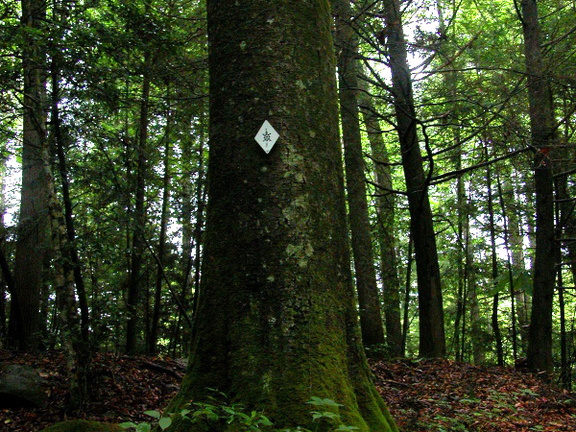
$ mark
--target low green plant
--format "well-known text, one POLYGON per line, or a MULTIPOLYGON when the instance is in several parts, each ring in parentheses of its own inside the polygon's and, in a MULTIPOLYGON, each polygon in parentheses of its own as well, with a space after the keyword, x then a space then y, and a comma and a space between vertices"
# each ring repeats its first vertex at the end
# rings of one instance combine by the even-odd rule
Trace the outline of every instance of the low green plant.
POLYGON ((310 413, 316 426, 314 429, 308 429, 301 426, 285 429, 277 429, 273 427, 273 423, 261 412, 253 410, 248 411, 242 404, 227 402, 226 396, 218 392, 219 398, 226 398, 224 401, 211 397, 209 402, 192 402, 178 412, 165 415, 155 410, 145 411, 145 414, 153 418, 154 422, 122 422, 119 426, 126 429, 132 429, 138 432, 150 432, 155 425, 159 426, 161 430, 169 430, 175 415, 188 420, 192 423, 203 423, 213 429, 223 429, 227 426, 233 425, 235 430, 245 432, 314 432, 325 426, 329 427, 334 432, 351 432, 359 428, 342 424, 338 411, 342 405, 328 398, 313 397, 306 403, 315 407, 310 413))
MULTIPOLYGON (((172 423, 172 419, 171 416, 163 416, 159 411, 153 410, 150 410, 143 412, 147 415, 155 419, 159 427, 163 430, 167 429, 172 423)), ((137 432, 149 432, 152 428, 152 424, 148 422, 142 422, 137 424, 133 422, 124 422, 119 424, 120 427, 127 429, 133 429, 137 432)))

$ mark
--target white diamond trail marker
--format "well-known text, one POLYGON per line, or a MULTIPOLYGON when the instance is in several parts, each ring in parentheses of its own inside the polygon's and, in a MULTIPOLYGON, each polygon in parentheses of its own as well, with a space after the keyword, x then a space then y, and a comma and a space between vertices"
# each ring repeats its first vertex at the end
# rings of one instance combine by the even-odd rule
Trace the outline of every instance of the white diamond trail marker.
POLYGON ((268 154, 271 150, 279 137, 278 133, 266 119, 260 129, 254 138, 266 153, 268 154))

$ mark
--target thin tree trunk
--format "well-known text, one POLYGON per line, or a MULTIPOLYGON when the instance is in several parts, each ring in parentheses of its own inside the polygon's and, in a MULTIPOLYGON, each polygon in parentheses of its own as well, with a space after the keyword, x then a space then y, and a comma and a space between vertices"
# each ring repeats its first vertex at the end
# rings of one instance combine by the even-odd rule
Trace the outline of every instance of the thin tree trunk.
MULTIPOLYGON (((558 274, 558 293, 560 313, 561 357, 561 373, 560 377, 563 388, 570 390, 572 386, 570 355, 570 348, 569 339, 566 327, 566 312, 565 289, 563 275, 563 262, 568 261, 573 284, 576 284, 576 230, 576 199, 570 197, 568 186, 568 176, 563 174, 571 168, 573 149, 567 146, 562 152, 561 162, 558 168, 561 174, 555 177, 556 211, 557 252, 558 274), (567 259, 563 257, 567 254, 567 259)), ((566 142, 570 134, 567 129, 566 142)))
MULTIPOLYGON (((51 119, 51 140, 56 151, 61 179, 65 213, 63 213, 55 191, 55 187, 50 167, 46 167, 46 176, 49 180, 50 197, 49 202, 53 252, 55 268, 56 291, 61 341, 66 357, 70 397, 68 403, 68 408, 74 410, 86 405, 89 397, 88 378, 88 371, 90 360, 88 307, 78 255, 73 243, 76 239, 72 216, 72 209, 60 116, 60 70, 61 58, 57 46, 52 57, 51 80, 52 90, 51 119), (81 315, 79 317, 76 302, 76 294, 79 299, 81 315)), ((61 22, 63 10, 56 4, 54 10, 54 20, 61 22)))
MULTIPOLYGON (((471 249, 472 238, 471 238, 469 217, 468 210, 469 206, 467 198, 463 179, 459 178, 457 187, 458 191, 458 215, 460 234, 462 239, 463 269, 462 275, 463 279, 463 285, 467 294, 467 303, 470 315, 470 340, 471 344, 472 360, 474 364, 483 364, 485 359, 484 355, 485 351, 485 343, 482 330, 480 323, 481 318, 478 303, 477 286, 474 267, 474 260, 471 249)), ((465 341, 463 329, 462 341, 465 341)), ((460 157, 459 158, 458 166, 461 166, 460 157)))
MULTIPOLYGON (((459 276, 457 285, 456 304, 456 313, 454 321, 454 335, 453 339, 452 344, 454 348, 454 356, 457 361, 463 361, 463 355, 461 347, 462 342, 461 342, 464 338, 463 329, 461 323, 463 315, 465 310, 464 287, 464 282, 459 276)), ((462 265, 459 261, 458 266, 458 273, 460 276, 461 272, 460 268, 462 265)))
POLYGON ((541 38, 536 0, 521 0, 521 17, 524 36, 525 58, 528 77, 528 88, 532 145, 536 148, 534 178, 536 201, 536 247, 534 265, 533 285, 534 289, 527 355, 527 365, 532 370, 551 373, 553 369, 552 346, 552 312, 555 274, 554 257, 554 213, 553 202, 554 198, 552 169, 550 154, 554 152, 555 136, 555 126, 550 85, 546 78, 542 59, 541 38))
POLYGON ((413 97, 412 84, 407 58, 407 50, 401 20, 399 0, 385 0, 384 7, 388 51, 392 76, 392 87, 397 123, 411 219, 411 230, 414 243, 417 267, 419 301, 420 357, 443 357, 446 352, 441 282, 431 208, 429 200, 427 178, 424 172, 423 161, 419 145, 417 131, 417 122, 413 97))
POLYGON ((6 258, 5 242, 6 234, 6 229, 4 223, 4 217, 6 212, 5 195, 4 170, 3 162, 0 162, 0 270, 1 274, 0 281, 0 344, 4 345, 7 334, 7 321, 6 308, 7 300, 6 296, 7 290, 12 290, 13 288, 12 274, 6 258))
POLYGON ((333 12, 336 17, 335 43, 339 50, 338 67, 340 110, 342 125, 348 206, 348 216, 351 233, 353 257, 363 344, 367 347, 385 342, 373 256, 371 233, 366 195, 365 165, 363 154, 359 121, 358 92, 357 42, 354 30, 351 25, 352 14, 349 0, 332 0, 333 12))
POLYGON ((516 295, 515 283, 513 271, 513 252, 511 255, 512 244, 510 240, 509 220, 507 208, 505 204, 503 189, 499 174, 496 178, 501 211, 504 227, 504 245, 508 255, 507 257, 508 277, 511 306, 511 328, 512 350, 513 357, 515 361, 518 357, 517 342, 517 334, 516 295))
POLYGON ((170 127, 171 129, 171 117, 168 113, 165 135, 164 163, 163 186, 159 242, 157 255, 158 267, 155 284, 155 288, 153 312, 151 326, 148 339, 148 352, 151 354, 157 354, 157 349, 158 331, 161 313, 162 288, 164 277, 164 267, 166 244, 166 233, 169 220, 169 213, 168 209, 170 196, 170 181, 171 177, 170 168, 171 144, 170 127))
MULTIPOLYGON (((65 148, 65 138, 62 132, 60 114, 60 69, 62 61, 61 52, 57 46, 53 51, 52 56, 51 76, 52 92, 51 121, 53 142, 56 153, 61 184, 63 205, 64 205, 64 218, 67 238, 65 255, 70 261, 73 271, 76 293, 78 297, 81 320, 81 335, 85 350, 89 351, 90 338, 89 333, 90 325, 89 310, 86 290, 84 282, 80 260, 76 246, 76 232, 74 224, 73 208, 70 191, 70 186, 65 148)), ((54 20, 63 21, 63 15, 67 9, 61 5, 54 5, 54 20)))
MULTIPOLYGON (((525 272, 524 237, 520 231, 520 223, 517 205, 511 205, 507 210, 505 206, 504 196, 509 196, 513 204, 518 201, 514 185, 511 180, 504 179, 504 194, 502 197, 502 210, 505 223, 505 239, 508 256, 512 278, 514 271, 518 276, 516 279, 525 272)), ((528 338, 530 303, 530 298, 526 291, 525 287, 520 287, 518 283, 512 279, 510 287, 511 293, 515 296, 511 300, 512 309, 515 317, 513 329, 514 345, 514 353, 524 357, 526 351, 528 338), (520 339, 520 347, 516 348, 518 335, 520 339)), ((500 182, 500 175, 497 180, 500 182)))
POLYGON ((56 300, 60 338, 65 357, 69 392, 69 397, 66 408, 73 411, 82 407, 88 402, 88 350, 82 340, 81 329, 81 320, 77 310, 74 274, 69 254, 70 247, 66 234, 65 219, 53 187, 50 196, 50 219, 52 228, 53 259, 55 267, 55 282, 56 300))
POLYGON ((140 311, 138 306, 141 301, 143 288, 142 277, 142 262, 145 249, 144 228, 146 222, 145 193, 147 169, 147 150, 148 128, 149 121, 148 114, 149 107, 151 54, 145 52, 143 79, 141 98, 139 126, 139 134, 136 152, 137 158, 135 200, 133 225, 130 274, 126 304, 128 313, 126 333, 126 352, 133 355, 138 349, 139 334, 140 330, 139 319, 140 311))
POLYGON ((408 242, 408 245, 405 286, 404 299, 403 319, 402 326, 402 355, 404 356, 406 352, 407 339, 409 331, 410 321, 409 312, 412 275, 413 253, 413 241, 411 235, 408 242))
POLYGON ((496 349, 498 365, 500 366, 504 366, 504 359, 503 342, 498 318, 499 314, 499 294, 496 289, 499 274, 498 269, 497 253, 496 234, 496 227, 494 213, 494 201, 492 185, 492 171, 490 166, 487 167, 486 175, 488 204, 488 211, 490 230, 491 260, 491 274, 494 290, 492 306, 492 314, 491 319, 496 349))
POLYGON ((380 277, 382 285, 382 300, 384 312, 387 344, 389 355, 393 357, 403 357, 402 330, 400 304, 400 281, 398 275, 398 262, 396 250, 395 225, 395 197, 393 193, 387 191, 393 190, 391 169, 388 164, 389 158, 376 112, 370 97, 366 92, 361 92, 360 97, 360 107, 364 120, 375 166, 374 173, 376 183, 381 187, 382 191, 376 190, 377 236, 380 253, 379 261, 380 277))
POLYGON ((195 224, 193 236, 194 240, 194 256, 192 269, 193 271, 192 286, 194 294, 192 305, 192 310, 195 315, 197 308, 197 302, 200 291, 201 261, 201 252, 203 244, 204 220, 204 216, 207 198, 207 191, 204 168, 205 163, 204 158, 204 138, 202 135, 198 152, 198 173, 199 177, 196 187, 196 201, 197 205, 196 210, 195 224))
MULTIPOLYGON (((205 131, 208 127, 205 123, 206 116, 201 115, 198 125, 197 149, 193 150, 190 142, 186 142, 182 149, 183 157, 188 161, 196 160, 196 166, 190 166, 183 180, 184 186, 184 204, 182 208, 182 218, 186 227, 182 229, 186 239, 182 260, 185 265, 185 271, 181 289, 180 297, 183 304, 187 304, 194 316, 196 312, 197 301, 200 291, 200 280, 201 252, 203 244, 204 220, 204 214, 206 202, 205 143, 205 131), (191 300, 189 293, 192 293, 191 300)), ((182 352, 189 352, 190 331, 189 327, 184 327, 182 338, 182 352)), ((178 322, 182 321, 182 315, 178 314, 178 322)))
MULTIPOLYGON (((560 381, 564 389, 571 389, 571 380, 570 363, 568 359, 568 339, 566 329, 566 314, 564 292, 563 266, 561 264, 563 261, 562 244, 559 240, 556 246, 556 254, 558 289, 558 294, 560 318, 560 349, 561 353, 560 374, 560 381)), ((565 183, 562 178, 555 178, 555 188, 556 200, 558 203, 555 207, 556 225, 557 239, 561 240, 563 233, 562 202, 561 196, 566 196, 566 190, 562 190, 565 183)))

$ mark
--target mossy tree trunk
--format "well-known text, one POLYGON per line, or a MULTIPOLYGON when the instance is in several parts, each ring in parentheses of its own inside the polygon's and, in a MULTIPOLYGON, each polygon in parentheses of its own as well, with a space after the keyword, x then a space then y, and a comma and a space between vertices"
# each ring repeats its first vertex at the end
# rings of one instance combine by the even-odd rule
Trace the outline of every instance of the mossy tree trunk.
MULTIPOLYGON (((397 430, 372 382, 362 348, 350 269, 341 155, 338 132, 338 111, 329 1, 325 0, 300 1, 258 0, 208 0, 210 88, 210 152, 208 172, 209 196, 202 277, 189 367, 180 392, 167 410, 176 411, 193 398, 196 402, 207 397, 208 388, 217 389, 250 408, 263 409, 278 427, 311 424, 310 406, 305 403, 313 396, 329 398, 345 405, 340 411, 343 422, 367 432, 397 430), (281 135, 268 155, 253 139, 266 119, 281 135)), ((193 426, 180 419, 172 428, 176 431, 192 430, 193 426)))

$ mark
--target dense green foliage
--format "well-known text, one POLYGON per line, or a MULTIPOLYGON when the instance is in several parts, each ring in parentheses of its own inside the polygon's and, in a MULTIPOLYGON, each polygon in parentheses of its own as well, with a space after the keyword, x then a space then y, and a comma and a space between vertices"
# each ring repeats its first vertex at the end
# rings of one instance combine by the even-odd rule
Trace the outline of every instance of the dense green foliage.
MULTIPOLYGON (((48 79, 48 100, 58 101, 67 170, 57 169, 55 147, 53 156, 59 197, 64 179, 69 182, 76 233, 74 243, 87 289, 92 349, 124 351, 129 309, 126 305, 129 286, 136 278, 142 289, 136 305, 140 318, 137 335, 138 350, 182 355, 188 351, 189 318, 193 311, 199 278, 204 218, 208 104, 205 9, 202 1, 161 0, 81 0, 73 2, 55 0, 48 3, 48 19, 42 34, 36 35, 46 47, 47 71, 59 73, 59 93, 48 79), (138 190, 143 193, 145 223, 136 215, 138 190), (134 259, 142 260, 138 271, 134 275, 134 259), (147 140, 141 138, 146 123, 147 140), (148 108, 143 119, 143 100, 148 108)), ((415 0, 403 3, 403 20, 410 50, 418 126, 430 194, 441 270, 448 356, 467 361, 498 363, 496 323, 500 326, 503 360, 509 364, 526 355, 526 326, 529 321, 534 240, 533 153, 537 150, 531 146, 521 24, 515 3, 480 0, 415 0)), ((366 88, 379 118, 389 157, 392 190, 379 188, 372 175, 374 163, 366 136, 364 142, 370 184, 369 199, 381 194, 396 193, 394 226, 405 328, 405 355, 416 356, 418 344, 418 312, 404 179, 401 170, 385 43, 386 31, 379 2, 356 2, 354 26, 359 39, 366 88)), ((22 88, 20 44, 23 39, 19 1, 7 0, 0 5, 0 176, 3 192, 0 204, 3 283, 14 262, 21 138, 21 112, 22 88)), ((565 0, 539 0, 545 71, 552 88, 557 126, 557 145, 551 153, 557 180, 565 179, 567 198, 574 196, 574 144, 576 100, 574 32, 576 28, 575 3, 565 0)), ((573 365, 576 306, 574 295, 574 258, 567 243, 562 241, 557 263, 570 263, 561 267, 562 286, 557 289, 554 306, 554 359, 560 365, 562 341, 566 343, 564 361, 573 365)), ((42 333, 46 348, 59 346, 52 270, 48 272, 42 295, 42 333)), ((5 283, 0 288, 0 337, 5 338, 11 302, 5 283)), ((375 255, 378 224, 374 198, 371 211, 375 255)), ((558 237, 575 237, 558 224, 558 237)), ((54 124, 48 119, 49 138, 54 136, 54 124)), ((571 210, 566 225, 572 224, 571 210)))

